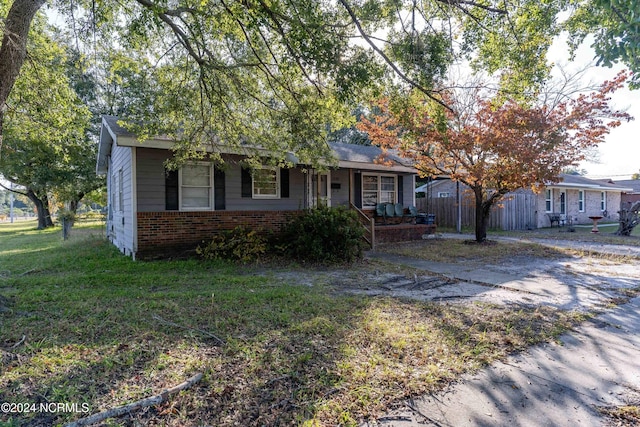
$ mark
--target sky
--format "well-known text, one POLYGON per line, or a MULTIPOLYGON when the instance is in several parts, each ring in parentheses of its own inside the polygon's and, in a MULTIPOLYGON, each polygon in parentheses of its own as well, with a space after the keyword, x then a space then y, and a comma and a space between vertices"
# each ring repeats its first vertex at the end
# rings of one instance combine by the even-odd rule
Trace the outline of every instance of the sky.
MULTIPOLYGON (((583 161, 577 169, 586 169, 587 177, 597 179, 610 178, 615 181, 619 180, 630 179, 631 175, 640 171, 640 89, 633 91, 623 88, 612 95, 612 103, 614 108, 624 110, 636 119, 629 122, 624 122, 617 128, 612 129, 605 142, 598 147, 598 162, 583 161)), ((549 60, 558 65, 562 65, 565 70, 577 70, 593 61, 595 54, 588 40, 581 45, 573 62, 568 64, 568 48, 563 39, 559 39, 554 44, 549 52, 549 60)), ((583 80, 586 85, 590 82, 599 83, 614 77, 623 67, 618 65, 611 68, 593 66, 586 72, 583 80)))

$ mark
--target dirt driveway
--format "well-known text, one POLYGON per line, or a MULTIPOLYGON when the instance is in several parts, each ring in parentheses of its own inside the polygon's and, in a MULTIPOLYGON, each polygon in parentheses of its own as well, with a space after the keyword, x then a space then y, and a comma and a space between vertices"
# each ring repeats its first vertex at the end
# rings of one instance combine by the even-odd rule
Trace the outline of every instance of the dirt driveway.
MULTIPOLYGON (((632 252, 619 245, 595 245, 569 241, 545 243, 544 241, 534 243, 555 245, 558 250, 541 256, 518 250, 519 246, 515 245, 511 254, 508 247, 515 239, 504 239, 498 245, 507 245, 507 254, 498 258, 490 257, 452 262, 435 261, 418 257, 422 251, 439 250, 438 242, 423 242, 411 243, 411 249, 417 256, 408 256, 388 251, 370 251, 365 256, 365 264, 351 268, 330 269, 319 272, 311 270, 286 275, 300 283, 311 285, 319 281, 329 285, 339 292, 455 303, 466 303, 477 301, 499 304, 532 305, 549 305, 560 309, 586 311, 632 295, 633 289, 640 285, 640 258, 636 258, 635 250, 640 257, 640 247, 634 247, 632 252), (631 256, 620 256, 627 252, 631 256)), ((445 236, 442 240, 460 238, 457 236, 445 236)), ((494 250, 488 246, 487 251, 494 250)))

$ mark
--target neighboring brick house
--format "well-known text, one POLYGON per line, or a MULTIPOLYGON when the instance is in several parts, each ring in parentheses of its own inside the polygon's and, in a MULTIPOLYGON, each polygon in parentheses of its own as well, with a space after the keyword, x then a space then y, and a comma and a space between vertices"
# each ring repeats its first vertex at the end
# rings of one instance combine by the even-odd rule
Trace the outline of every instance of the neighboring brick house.
MULTIPOLYGON (((172 156, 172 141, 165 138, 153 138, 142 143, 131 133, 119 125, 117 117, 105 116, 102 121, 97 163, 97 173, 107 176, 108 209, 107 236, 120 251, 135 258, 146 258, 178 250, 193 248, 215 233, 241 225, 277 231, 292 217, 303 209, 318 205, 357 207, 366 214, 372 216, 377 202, 389 202, 415 206, 415 184, 416 170, 400 158, 388 154, 385 164, 376 162, 382 151, 377 147, 336 143, 330 145, 337 159, 337 167, 328 171, 314 170, 307 165, 295 164, 290 168, 265 167, 249 172, 240 165, 244 156, 228 152, 221 152, 225 165, 221 168, 208 161, 189 162, 177 171, 166 171, 164 162, 172 156)), ((388 241, 399 235, 405 237, 411 234, 407 229, 375 234, 375 242, 388 241)), ((418 230, 419 237, 426 232, 418 230)))
MULTIPOLYGON (((595 216, 602 216, 606 220, 617 220, 621 204, 621 194, 630 188, 614 184, 594 180, 578 175, 561 174, 559 183, 546 185, 545 190, 538 195, 538 213, 556 213, 572 219, 575 224, 588 224, 592 222, 588 217, 595 216)), ((550 226, 550 221, 548 215, 538 215, 538 228, 550 226)))
MULTIPOLYGON (((570 219, 576 224, 592 224, 591 216, 601 216, 609 220, 617 220, 621 204, 621 193, 633 190, 627 186, 593 180, 577 175, 561 174, 557 183, 546 185, 542 191, 536 194, 529 190, 523 190, 505 195, 500 214, 504 217, 516 215, 526 216, 527 221, 512 221, 511 224, 522 224, 527 227, 543 228, 551 226, 551 217, 557 217, 565 222, 570 219), (505 212, 514 206, 508 202, 511 195, 530 193, 535 199, 526 212, 519 211, 505 212)), ((455 197, 456 193, 454 181, 449 180, 435 180, 416 189, 415 191, 426 191, 426 186, 431 186, 430 192, 433 198, 450 196, 455 197)), ((473 194, 467 186, 461 184, 460 189, 464 206, 473 206, 473 194)), ((455 203, 453 197, 449 203, 455 203)), ((503 229, 512 229, 508 227, 503 229)))

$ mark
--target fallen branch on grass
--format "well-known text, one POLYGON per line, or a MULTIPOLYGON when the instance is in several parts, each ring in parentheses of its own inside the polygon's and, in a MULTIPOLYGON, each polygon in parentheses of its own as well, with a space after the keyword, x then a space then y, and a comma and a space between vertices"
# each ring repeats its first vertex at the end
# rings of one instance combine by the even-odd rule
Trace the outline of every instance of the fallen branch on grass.
POLYGON ((225 341, 213 334, 207 331, 178 324, 164 319, 157 315, 153 315, 152 318, 157 321, 163 324, 176 327, 183 329, 195 331, 207 336, 213 339, 220 345, 224 345, 225 341))
POLYGON ((23 343, 26 339, 26 335, 23 335, 21 339, 17 342, 11 346, 11 349, 15 349, 23 343))
POLYGON ((137 409, 159 404, 167 400, 169 396, 190 387, 197 382, 204 376, 201 372, 196 374, 184 382, 171 388, 163 390, 160 394, 150 397, 125 405, 107 410, 78 420, 68 424, 64 427, 77 427, 86 426, 97 423, 109 418, 117 417, 137 409))

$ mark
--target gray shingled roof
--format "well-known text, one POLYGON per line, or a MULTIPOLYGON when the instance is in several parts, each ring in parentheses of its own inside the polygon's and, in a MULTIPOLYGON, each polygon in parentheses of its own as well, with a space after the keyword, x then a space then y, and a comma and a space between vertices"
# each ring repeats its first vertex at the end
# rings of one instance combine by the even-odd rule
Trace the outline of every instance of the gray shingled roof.
MULTIPOLYGON (((343 161, 363 163, 374 163, 383 153, 382 149, 376 146, 351 144, 336 142, 330 142, 329 145, 336 154, 339 160, 343 161)), ((411 166, 411 163, 406 159, 404 159, 391 152, 387 152, 384 158, 405 166, 411 166)))
POLYGON ((114 133, 118 136, 123 136, 132 137, 136 136, 134 134, 118 124, 119 118, 116 116, 104 115, 102 117, 109 127, 113 133, 114 133))
POLYGON ((633 189, 633 193, 640 193, 640 179, 637 179, 633 180, 621 180, 615 181, 615 184, 620 186, 627 187, 633 189))
POLYGON ((604 190, 612 190, 623 191, 628 187, 621 185, 617 184, 612 184, 608 182, 593 180, 580 175, 564 174, 560 174, 560 180, 558 183, 550 184, 552 186, 556 186, 561 187, 565 186, 570 187, 585 187, 596 188, 604 190))
MULTIPOLYGON (((412 164, 409 160, 401 158, 395 153, 389 151, 382 157, 383 150, 376 146, 361 145, 338 142, 329 142, 329 145, 332 149, 340 162, 347 162, 373 165, 380 159, 389 160, 397 166, 412 168, 412 164)), ((118 124, 119 118, 116 116, 105 115, 102 120, 114 137, 135 138, 135 134, 126 129, 118 124)), ((104 169, 106 156, 110 146, 106 140, 102 141, 107 135, 101 136, 100 151, 98 157, 98 169, 104 169)), ((161 137, 153 139, 166 139, 161 137)))

